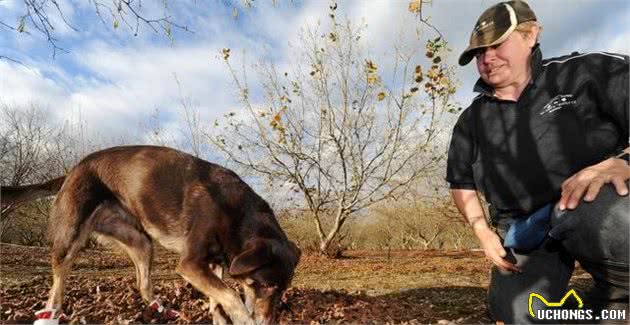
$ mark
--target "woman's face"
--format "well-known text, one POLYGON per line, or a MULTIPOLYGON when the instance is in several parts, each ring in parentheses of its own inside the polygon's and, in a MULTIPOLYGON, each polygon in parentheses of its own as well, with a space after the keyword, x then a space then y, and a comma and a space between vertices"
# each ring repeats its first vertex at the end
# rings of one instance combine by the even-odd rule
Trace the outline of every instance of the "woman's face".
POLYGON ((482 80, 495 89, 499 89, 512 86, 517 86, 529 80, 529 58, 532 48, 535 44, 535 38, 530 35, 527 36, 518 32, 513 32, 502 44, 480 49, 476 56, 477 68, 482 80))

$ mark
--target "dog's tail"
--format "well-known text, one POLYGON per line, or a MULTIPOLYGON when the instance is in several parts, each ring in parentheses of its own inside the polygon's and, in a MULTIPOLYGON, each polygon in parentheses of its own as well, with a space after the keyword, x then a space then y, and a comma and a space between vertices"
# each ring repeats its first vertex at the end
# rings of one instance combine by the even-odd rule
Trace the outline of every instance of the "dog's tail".
POLYGON ((54 195, 60 190, 65 180, 65 175, 46 182, 38 184, 19 186, 4 186, 0 187, 0 203, 3 211, 12 207, 16 207, 21 204, 43 197, 54 195))

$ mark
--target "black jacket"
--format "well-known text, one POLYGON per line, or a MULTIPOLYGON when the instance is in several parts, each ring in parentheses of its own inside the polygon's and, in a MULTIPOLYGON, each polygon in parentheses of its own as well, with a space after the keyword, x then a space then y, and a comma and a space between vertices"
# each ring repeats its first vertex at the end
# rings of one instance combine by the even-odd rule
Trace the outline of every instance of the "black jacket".
POLYGON ((483 193, 490 204, 494 223, 499 217, 526 215, 543 205, 559 199, 562 182, 579 170, 602 161, 618 150, 628 146, 629 132, 629 105, 628 90, 629 56, 602 52, 592 53, 575 53, 562 57, 544 60, 538 46, 533 49, 531 64, 532 78, 517 102, 497 99, 493 95, 493 89, 479 79, 474 90, 481 93, 461 115, 454 128, 448 155, 447 170, 447 179, 452 189, 477 189, 483 193))

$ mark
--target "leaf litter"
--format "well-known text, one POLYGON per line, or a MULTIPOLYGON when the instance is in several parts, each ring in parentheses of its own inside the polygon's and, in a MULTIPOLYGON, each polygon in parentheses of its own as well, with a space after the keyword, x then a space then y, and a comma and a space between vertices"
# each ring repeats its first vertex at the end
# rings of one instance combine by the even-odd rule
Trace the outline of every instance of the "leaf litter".
MULTIPOLYGON (((281 324, 490 324, 486 311, 485 298, 490 265, 480 252, 395 251, 389 260, 383 252, 357 251, 348 253, 346 258, 334 260, 314 255, 304 255, 300 263, 292 287, 285 292, 279 318, 281 324)), ((173 272, 178 256, 158 249, 154 260, 152 277, 155 296, 165 309, 159 313, 143 302, 136 286, 134 266, 123 254, 105 250, 90 250, 81 253, 67 281, 64 308, 69 324, 166 324, 209 324, 211 320, 207 298, 173 272)), ((33 323, 34 312, 44 307, 52 281, 47 248, 0 244, 0 324, 33 323)), ((574 285, 586 287, 591 280, 579 269, 573 279, 574 285)), ((227 283, 238 291, 237 284, 226 278, 227 283)))

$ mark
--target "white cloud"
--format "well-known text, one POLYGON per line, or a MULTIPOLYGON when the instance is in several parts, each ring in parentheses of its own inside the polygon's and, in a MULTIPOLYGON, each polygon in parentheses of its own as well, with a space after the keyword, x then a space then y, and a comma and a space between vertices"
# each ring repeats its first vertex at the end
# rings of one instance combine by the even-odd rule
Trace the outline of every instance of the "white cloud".
MULTIPOLYGON (((179 101, 180 94, 173 76, 177 74, 184 96, 196 102, 204 121, 210 123, 238 105, 229 74, 217 56, 222 47, 232 47, 232 62, 240 69, 240 49, 246 49, 249 63, 263 58, 273 61, 280 71, 290 71, 297 60, 287 43, 298 44, 300 29, 306 26, 314 27, 319 22, 325 27, 328 22, 329 2, 309 1, 304 3, 273 6, 265 3, 256 4, 257 8, 241 13, 238 20, 231 19, 231 9, 219 5, 213 8, 197 3, 185 5, 177 3, 173 11, 174 20, 185 22, 196 34, 179 33, 173 46, 146 30, 136 39, 126 30, 113 31, 93 16, 80 33, 62 30, 63 40, 71 43, 72 53, 64 55, 63 59, 51 60, 49 51, 32 52, 34 38, 19 38, 13 42, 3 43, 9 50, 33 53, 26 63, 29 68, 0 60, 0 99, 6 102, 24 105, 34 101, 54 108, 59 116, 75 114, 78 109, 91 126, 105 128, 113 133, 137 129, 155 109, 160 109, 170 130, 175 128, 180 110, 179 101)), ((544 26, 542 45, 545 56, 566 54, 574 50, 606 50, 628 53, 630 30, 626 24, 628 4, 618 1, 538 1, 529 1, 544 26), (577 24, 586 20, 589 24, 577 24)), ((364 17, 368 26, 363 36, 371 54, 386 58, 392 54, 391 45, 401 31, 407 32, 401 40, 406 46, 424 48, 424 43, 415 38, 413 27, 416 18, 407 11, 407 1, 339 1, 337 16, 341 21, 346 15, 356 20, 364 17)), ((425 8, 424 17, 442 31, 454 50, 449 61, 452 65, 468 40, 470 29, 481 12, 496 1, 475 1, 443 0, 425 8)), ((472 85, 477 78, 475 68, 471 65, 458 70, 462 84, 456 98, 465 106, 473 96, 472 85)), ((93 12, 91 7, 62 1, 66 18, 78 23, 82 13, 93 12)), ((163 8, 153 4, 148 14, 155 16, 163 13, 163 8)), ((1 8, 16 8, 18 2, 0 1, 1 8)), ((248 71, 251 82, 255 73, 248 71)))
POLYGON ((0 3, 0 7, 8 11, 14 10, 17 6, 17 0, 1 0, 0 3))
POLYGON ((607 45, 607 50, 618 53, 623 53, 627 55, 630 54, 630 30, 626 30, 623 34, 620 34, 610 40, 605 41, 607 45))
POLYGON ((63 102, 69 93, 65 89, 54 80, 44 76, 43 71, 33 66, 29 67, 4 61, 0 61, 0 100, 5 104, 12 106, 20 106, 26 108, 32 103, 38 103, 45 106, 54 107, 59 103, 63 102))
POLYGON ((174 75, 176 75, 181 84, 183 97, 192 97, 198 103, 200 112, 203 118, 210 119, 220 116, 222 111, 232 105, 231 88, 226 69, 210 54, 218 52, 218 48, 211 46, 203 46, 187 48, 114 48, 104 43, 98 42, 75 53, 76 61, 86 69, 87 75, 74 78, 54 70, 48 71, 35 68, 27 68, 14 64, 0 61, 0 75, 0 81, 1 99, 6 102, 27 107, 33 101, 53 107, 59 116, 68 115, 81 108, 83 118, 91 126, 104 128, 116 132, 135 127, 144 120, 156 109, 169 112, 177 118, 176 114, 182 109, 179 105, 180 93, 174 75), (45 75, 55 75, 58 82, 45 75))

